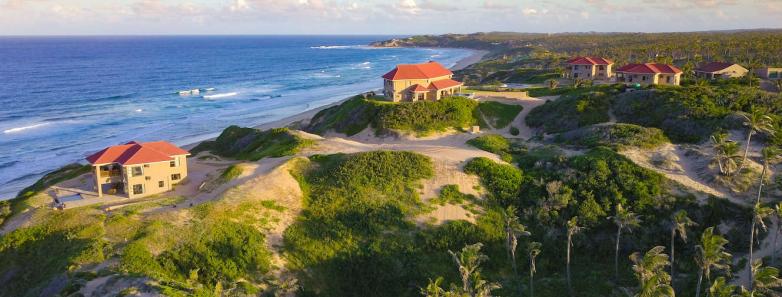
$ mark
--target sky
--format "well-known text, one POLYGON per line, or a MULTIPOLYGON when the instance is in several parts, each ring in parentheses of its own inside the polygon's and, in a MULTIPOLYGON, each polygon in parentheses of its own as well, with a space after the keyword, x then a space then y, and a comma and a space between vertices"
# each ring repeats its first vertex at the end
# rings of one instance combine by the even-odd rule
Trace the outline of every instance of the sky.
POLYGON ((718 30, 764 28, 782 28, 782 0, 490 0, 0 0, 0 35, 121 35, 218 34, 374 34, 395 35, 465 33, 496 31, 555 33, 560 32, 660 32, 718 30))

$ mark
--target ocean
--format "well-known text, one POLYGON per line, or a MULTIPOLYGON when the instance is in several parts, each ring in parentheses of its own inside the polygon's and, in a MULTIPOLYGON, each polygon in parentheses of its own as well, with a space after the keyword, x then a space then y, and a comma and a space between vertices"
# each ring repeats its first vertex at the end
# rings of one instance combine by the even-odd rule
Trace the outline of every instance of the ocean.
POLYGON ((373 48, 365 46, 371 42, 388 39, 395 36, 183 36, 179 37, 0 37, 0 200, 14 197, 19 190, 33 183, 47 172, 73 162, 83 162, 84 157, 107 146, 135 140, 142 141, 165 140, 182 145, 214 137, 229 125, 253 126, 277 120, 338 101, 352 95, 382 87, 380 76, 399 63, 414 63, 436 60, 449 67, 472 54, 470 50, 454 49, 397 48, 373 48), (180 95, 178 91, 200 89, 197 95, 180 95))

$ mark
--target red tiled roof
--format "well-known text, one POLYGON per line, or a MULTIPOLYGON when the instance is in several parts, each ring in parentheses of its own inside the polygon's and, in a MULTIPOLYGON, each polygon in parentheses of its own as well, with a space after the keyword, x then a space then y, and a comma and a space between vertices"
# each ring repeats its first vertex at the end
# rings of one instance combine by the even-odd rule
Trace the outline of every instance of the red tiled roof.
POLYGON ((421 64, 401 64, 391 71, 382 76, 384 78, 390 80, 419 79, 428 79, 445 76, 452 75, 452 72, 439 63, 432 61, 421 64))
POLYGON ((429 87, 429 89, 438 90, 449 88, 462 85, 464 83, 450 79, 444 79, 446 80, 441 80, 432 82, 429 87))
POLYGON ((608 59, 603 58, 599 57, 576 57, 571 59, 566 62, 567 64, 578 65, 607 65, 614 64, 614 62, 608 59))
POLYGON ((735 64, 734 63, 716 62, 711 62, 702 65, 696 69, 695 70, 695 71, 704 72, 715 72, 723 70, 735 64))
POLYGON ((640 73, 644 73, 655 74, 659 73, 674 74, 682 73, 682 70, 673 65, 654 63, 646 63, 644 64, 629 64, 619 68, 614 72, 640 73))
POLYGON ((86 160, 93 164, 99 164, 118 163, 124 165, 131 165, 140 164, 173 160, 172 156, 181 155, 186 155, 190 153, 165 141, 159 141, 157 142, 150 142, 144 143, 132 142, 122 145, 113 146, 106 148, 87 157, 86 160))
POLYGON ((429 90, 429 89, 419 84, 416 84, 412 90, 414 92, 428 92, 429 90))

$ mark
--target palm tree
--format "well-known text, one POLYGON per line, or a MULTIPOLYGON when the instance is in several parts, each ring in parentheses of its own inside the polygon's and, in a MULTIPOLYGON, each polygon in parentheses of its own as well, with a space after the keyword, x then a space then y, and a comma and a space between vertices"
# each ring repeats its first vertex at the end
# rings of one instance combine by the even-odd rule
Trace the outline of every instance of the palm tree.
POLYGON ((551 79, 546 82, 548 82, 548 86, 550 90, 556 89, 559 85, 559 81, 555 79, 551 79))
POLYGON ((773 251, 772 256, 772 266, 776 266, 777 254, 777 248, 778 236, 781 231, 782 233, 782 202, 779 202, 779 203, 775 205, 775 209, 774 213, 777 221, 777 228, 775 232, 772 248, 773 251))
MULTIPOLYGON (((759 234, 760 230, 766 231, 767 227, 764 220, 773 213, 773 209, 761 205, 759 199, 755 205, 753 209, 753 217, 751 225, 751 229, 749 251, 749 264, 754 263, 753 252, 754 251, 755 237, 759 234)), ((753 269, 748 270, 750 280, 754 279, 753 278, 753 269)), ((752 290, 753 284, 750 284, 750 290, 752 290)))
POLYGON ((483 243, 477 243, 475 244, 465 246, 460 252, 456 253, 449 251, 457 266, 462 280, 462 291, 470 296, 474 295, 472 284, 472 276, 478 271, 480 264, 488 259, 488 257, 480 252, 483 243))
POLYGON ((728 283, 725 277, 719 277, 715 279, 715 280, 709 290, 710 297, 735 297, 734 293, 737 287, 728 283))
POLYGON ((518 275, 517 267, 515 258, 516 248, 518 244, 518 236, 529 236, 530 232, 526 231, 526 227, 519 222, 519 219, 516 214, 517 210, 514 206, 510 206, 501 212, 505 223, 506 247, 509 260, 511 262, 515 276, 518 275))
POLYGON ((585 84, 587 82, 583 79, 578 78, 573 81, 573 87, 575 88, 579 88, 585 84))
POLYGON ((630 211, 623 208, 621 204, 617 204, 616 209, 616 214, 612 217, 613 221, 617 227, 617 234, 615 248, 615 274, 614 278, 618 283, 618 271, 619 251, 621 234, 623 229, 627 229, 629 232, 633 228, 638 227, 640 223, 640 219, 638 215, 630 211))
POLYGON ((763 266, 762 261, 759 259, 752 263, 752 269, 754 277, 752 280, 752 284, 750 290, 750 297, 756 297, 765 296, 769 293, 773 293, 772 289, 782 286, 782 280, 779 279, 779 270, 774 267, 763 266))
POLYGON ((633 269, 635 275, 639 282, 639 292, 634 296, 639 297, 674 297, 675 293, 670 284, 672 280, 665 270, 665 266, 669 265, 668 259, 668 255, 663 253, 665 247, 661 246, 656 246, 647 252, 642 256, 639 252, 634 253, 629 257, 634 264, 633 269))
POLYGON ((671 272, 672 284, 675 279, 675 270, 674 266, 675 262, 675 238, 677 233, 683 242, 687 243, 687 227, 693 226, 697 224, 689 218, 687 212, 684 210, 679 210, 672 215, 671 220, 671 234, 670 243, 671 253, 670 257, 671 267, 671 272))
POLYGON ((534 275, 536 272, 536 266, 535 262, 536 258, 541 252, 542 244, 539 242, 531 242, 528 246, 528 251, 530 263, 530 268, 529 272, 530 278, 529 283, 530 281, 530 297, 534 297, 534 275))
POLYGON ((566 277, 568 289, 570 296, 574 296, 571 279, 571 271, 570 267, 571 257, 572 239, 573 235, 577 234, 583 230, 583 227, 578 225, 578 219, 576 215, 567 221, 567 242, 566 265, 566 277))
POLYGON ((737 143, 729 140, 727 133, 716 133, 711 136, 712 148, 714 152, 714 161, 718 164, 719 168, 720 174, 727 176, 731 175, 734 170, 738 167, 738 160, 742 157, 738 155, 740 149, 737 143))
POLYGON ((429 283, 425 288, 421 288, 421 294, 426 297, 444 297, 449 293, 445 291, 441 286, 442 282, 444 281, 443 277, 437 277, 435 280, 429 279, 429 283))
POLYGON ((770 116, 766 114, 764 110, 758 109, 753 107, 749 113, 742 113, 743 124, 748 128, 746 146, 739 169, 734 174, 740 172, 746 165, 746 161, 751 145, 751 139, 754 134, 764 132, 773 134, 774 125, 773 127, 774 120, 770 116))
POLYGON ((725 246, 728 242, 725 238, 717 234, 714 234, 714 227, 709 227, 702 233, 700 244, 696 248, 696 261, 700 267, 700 270, 698 276, 698 282, 696 290, 696 297, 700 297, 701 286, 704 274, 709 281, 712 268, 721 269, 725 269, 729 267, 729 262, 732 256, 729 253, 725 252, 725 246))

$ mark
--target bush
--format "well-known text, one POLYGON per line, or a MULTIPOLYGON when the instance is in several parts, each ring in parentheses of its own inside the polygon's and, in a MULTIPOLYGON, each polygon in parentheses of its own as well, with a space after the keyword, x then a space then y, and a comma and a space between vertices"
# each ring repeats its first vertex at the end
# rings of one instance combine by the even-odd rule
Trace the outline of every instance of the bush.
POLYGON ((782 102, 776 100, 769 94, 757 89, 734 84, 729 84, 722 86, 711 86, 659 87, 655 90, 635 92, 617 96, 614 106, 614 112, 619 121, 649 127, 655 127, 663 130, 666 136, 675 142, 688 142, 695 143, 703 141, 724 125, 726 117, 738 111, 749 111, 752 106, 763 107, 778 115, 782 110, 782 102))
POLYGON ((493 101, 485 101, 478 104, 478 109, 491 126, 497 129, 501 129, 507 127, 518 115, 523 109, 523 107, 519 105, 513 105, 505 104, 493 101))
POLYGON ((449 128, 454 128, 459 129, 472 126, 477 123, 477 111, 478 103, 470 99, 459 97, 451 97, 435 101, 423 101, 404 103, 389 105, 385 108, 381 109, 374 122, 374 127, 381 132, 392 130, 397 130, 414 132, 420 135, 425 135, 434 132, 444 131, 449 128))
POLYGON ((231 165, 222 172, 220 176, 220 180, 224 183, 232 180, 240 176, 243 172, 243 168, 241 165, 236 164, 232 165, 231 165))
POLYGON ((518 196, 522 180, 522 172, 513 166, 504 164, 499 164, 487 158, 480 157, 471 160, 465 165, 464 170, 467 173, 474 174, 480 177, 483 184, 490 194, 490 197, 498 204, 504 206, 510 205, 518 196))
POLYGON ((244 128, 236 126, 230 126, 224 130, 218 138, 214 141, 204 141, 190 151, 191 153, 197 154, 203 151, 210 151, 218 156, 245 160, 256 161, 268 157, 281 157, 295 154, 304 148, 311 145, 312 141, 299 137, 286 128, 279 128, 263 131, 252 128, 244 128))
POLYGON ((611 103, 611 98, 608 94, 600 92, 596 92, 573 96, 565 96, 555 101, 550 101, 531 110, 525 119, 526 123, 531 127, 542 127, 545 133, 551 133, 567 131, 586 126, 609 121, 610 119, 608 113, 611 103))
POLYGON ((458 185, 445 185, 441 190, 438 197, 436 199, 432 199, 431 202, 440 205, 451 204, 460 205, 466 202, 476 201, 477 199, 475 196, 467 194, 462 193, 459 189, 458 185))
POLYGON ((500 135, 492 134, 488 134, 479 137, 468 140, 467 143, 468 144, 485 151, 493 153, 499 155, 504 161, 509 162, 512 160, 511 150, 511 143, 505 138, 500 135))
POLYGON ((328 131, 331 130, 351 136, 360 132, 369 126, 383 105, 377 101, 364 99, 359 95, 339 105, 328 108, 317 113, 312 119, 310 123, 305 130, 309 132, 322 135, 328 131))
POLYGON ((558 142, 573 145, 589 147, 608 146, 619 148, 626 147, 636 147, 649 149, 658 147, 666 143, 670 142, 660 129, 654 128, 647 128, 631 124, 613 124, 609 125, 596 125, 582 128, 562 133, 554 139, 558 142))
POLYGON ((509 131, 511 135, 516 136, 518 136, 520 134, 520 130, 516 127, 512 126, 509 131))

